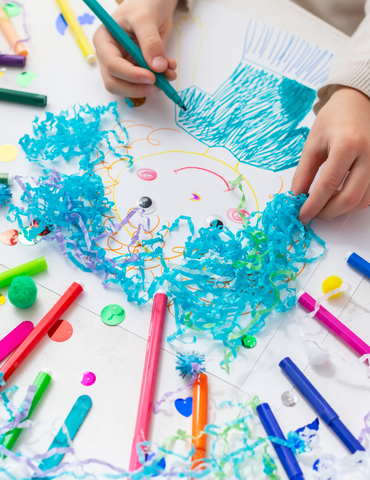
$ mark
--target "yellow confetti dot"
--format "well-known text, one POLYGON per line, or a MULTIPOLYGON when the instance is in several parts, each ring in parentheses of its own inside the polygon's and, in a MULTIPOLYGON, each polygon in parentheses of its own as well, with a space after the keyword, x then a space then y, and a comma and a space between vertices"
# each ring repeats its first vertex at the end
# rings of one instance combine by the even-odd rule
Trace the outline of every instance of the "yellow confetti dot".
POLYGON ((8 144, 0 146, 0 162, 8 162, 12 161, 17 157, 18 153, 18 151, 16 147, 12 145, 8 144))
MULTIPOLYGON (((324 294, 326 294, 335 289, 339 288, 343 283, 342 279, 339 277, 334 275, 329 277, 323 282, 322 287, 324 294)), ((334 295, 328 298, 336 298, 340 296, 342 292, 339 293, 334 295)))
POLYGON ((6 301, 5 297, 1 294, 0 295, 0 306, 6 303, 6 301))
POLYGON ((0 79, 4 74, 4 72, 0 70, 0 79))

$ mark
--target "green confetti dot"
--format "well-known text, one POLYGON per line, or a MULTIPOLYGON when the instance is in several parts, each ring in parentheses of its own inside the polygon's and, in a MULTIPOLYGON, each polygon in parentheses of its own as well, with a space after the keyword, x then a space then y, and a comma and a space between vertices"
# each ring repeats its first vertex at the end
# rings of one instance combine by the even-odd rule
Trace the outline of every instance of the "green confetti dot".
POLYGON ((3 9, 9 17, 13 17, 19 15, 21 11, 21 7, 15 3, 9 2, 4 5, 3 9))
POLYGON ((257 342, 256 337, 255 337, 251 335, 244 335, 241 340, 244 347, 247 348, 254 348, 257 344, 257 342))
POLYGON ((108 325, 114 326, 119 324, 123 322, 125 318, 125 312, 123 308, 121 306, 112 304, 107 306, 102 310, 101 314, 101 318, 104 323, 108 325))
POLYGON ((33 72, 24 72, 18 75, 16 80, 18 84, 22 87, 27 87, 37 76, 37 74, 33 72))

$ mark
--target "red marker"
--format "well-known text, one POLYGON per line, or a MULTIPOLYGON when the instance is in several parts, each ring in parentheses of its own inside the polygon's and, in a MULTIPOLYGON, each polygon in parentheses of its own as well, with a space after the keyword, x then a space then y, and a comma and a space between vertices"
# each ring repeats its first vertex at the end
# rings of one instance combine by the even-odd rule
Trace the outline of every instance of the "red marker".
POLYGON ((60 298, 52 308, 35 327, 25 340, 20 345, 2 366, 0 370, 3 374, 3 380, 6 381, 14 372, 47 333, 60 318, 68 308, 76 299, 83 290, 83 287, 75 281, 60 298))

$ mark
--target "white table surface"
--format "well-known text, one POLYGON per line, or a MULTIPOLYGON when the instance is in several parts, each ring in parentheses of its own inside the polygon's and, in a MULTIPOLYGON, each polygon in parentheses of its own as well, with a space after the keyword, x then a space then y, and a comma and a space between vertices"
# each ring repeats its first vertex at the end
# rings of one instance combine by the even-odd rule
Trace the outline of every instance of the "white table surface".
MULTIPOLYGON (((8 384, 20 386, 19 399, 23 396, 27 385, 33 381, 40 369, 47 368, 53 371, 53 382, 33 417, 37 421, 42 421, 35 431, 31 451, 41 451, 47 447, 79 394, 90 394, 94 404, 75 442, 78 459, 98 458, 127 469, 136 415, 146 344, 144 340, 122 328, 105 326, 97 315, 84 308, 73 305, 63 317, 73 325, 74 335, 65 343, 56 343, 46 337, 31 355, 26 364, 15 373, 8 384), (98 378, 92 387, 82 386, 74 371, 93 371, 98 378)), ((327 400, 335 406, 345 424, 358 436, 363 425, 363 417, 370 409, 370 380, 354 365, 358 357, 329 332, 324 342, 333 355, 324 367, 309 366, 305 373, 327 400)), ((233 9, 296 34, 327 48, 335 53, 346 40, 345 35, 288 1, 279 0, 211 0, 215 3, 233 9)), ((27 70, 42 72, 52 59, 56 48, 63 48, 45 42, 49 30, 53 28, 58 9, 56 3, 43 0, 26 0, 27 20, 32 38, 29 45, 32 52, 27 70)), ((0 308, 0 339, 23 320, 31 320, 35 325, 55 302, 59 296, 46 288, 39 287, 37 300, 33 307, 22 312, 8 302, 0 308)), ((191 420, 174 414, 174 405, 170 402, 152 422, 151 439, 160 442, 180 428, 191 431, 191 420)), ((316 415, 299 394, 299 403, 293 408, 284 407, 274 412, 284 432, 288 432, 311 422, 316 415)), ((217 421, 219 414, 216 405, 224 400, 241 400, 246 397, 242 392, 210 374, 210 421, 217 421)), ((370 314, 349 303, 340 318, 365 341, 370 343, 370 314)), ((162 350, 156 397, 181 385, 174 368, 174 356, 162 350)), ((326 426, 320 425, 322 452, 341 456, 348 453, 326 426)), ((370 297, 370 282, 364 279, 353 297, 357 300, 366 303, 370 297)), ((0 87, 17 88, 15 80, 17 74, 9 69, 0 81, 0 87)), ((0 145, 6 142, 8 129, 17 130, 17 125, 6 125, 6 119, 2 119, 0 106, 0 145)), ((300 462, 307 473, 306 478, 312 478, 312 456, 300 456, 300 462)), ((78 11, 88 11, 80 0, 70 0, 71 5, 78 11)), ((112 12, 115 7, 114 0, 104 0, 103 5, 112 12)), ((0 243, 0 265, 9 247, 0 243)), ((0 50, 6 51, 4 41, 0 36, 0 50)), ((279 467, 281 478, 286 478, 283 470, 279 467)), ((7 289, 2 289, 2 293, 7 297, 7 289)), ((68 67, 61 65, 61 71, 68 67)))

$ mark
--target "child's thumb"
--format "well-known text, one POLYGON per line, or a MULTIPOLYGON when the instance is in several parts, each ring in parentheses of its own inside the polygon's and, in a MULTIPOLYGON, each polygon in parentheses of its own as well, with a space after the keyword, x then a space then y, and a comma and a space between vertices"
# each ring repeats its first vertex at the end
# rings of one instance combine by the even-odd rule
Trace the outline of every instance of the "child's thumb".
POLYGON ((160 72, 164 72, 168 68, 168 64, 163 42, 160 36, 157 26, 152 19, 148 19, 145 23, 142 22, 135 32, 144 57, 149 66, 153 71, 160 72))

